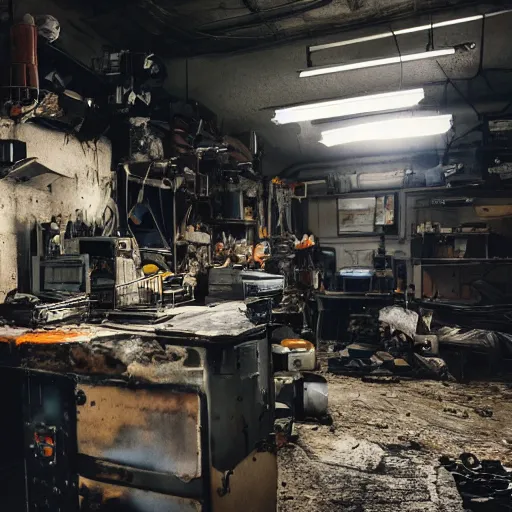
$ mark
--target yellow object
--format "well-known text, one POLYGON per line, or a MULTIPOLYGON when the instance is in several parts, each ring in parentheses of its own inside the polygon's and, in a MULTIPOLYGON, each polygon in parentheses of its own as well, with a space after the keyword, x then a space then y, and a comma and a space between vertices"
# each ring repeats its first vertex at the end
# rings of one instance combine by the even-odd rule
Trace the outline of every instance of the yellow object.
POLYGON ((159 268, 157 265, 153 264, 147 264, 142 267, 143 272, 146 276, 151 275, 158 273, 160 269, 159 268))
POLYGON ((163 279, 164 278, 175 275, 174 274, 174 273, 170 271, 162 272, 162 271, 157 265, 153 264, 147 264, 142 267, 144 275, 147 276, 151 276, 160 273, 163 279))
POLYGON ((264 227, 260 226, 259 229, 259 238, 261 239, 268 238, 268 232, 267 227, 264 227))
POLYGON ((291 350, 298 349, 302 349, 311 350, 315 348, 313 344, 310 342, 306 340, 302 339, 285 339, 281 341, 281 345, 291 350))

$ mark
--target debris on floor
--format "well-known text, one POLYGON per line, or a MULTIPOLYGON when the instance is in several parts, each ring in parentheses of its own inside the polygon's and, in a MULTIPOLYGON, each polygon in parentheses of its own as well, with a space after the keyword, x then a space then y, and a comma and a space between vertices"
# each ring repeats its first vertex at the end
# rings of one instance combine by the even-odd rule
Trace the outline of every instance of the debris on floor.
POLYGON ((399 376, 432 378, 442 380, 451 378, 448 369, 442 358, 438 358, 439 348, 437 336, 432 334, 416 334, 426 324, 416 312, 397 306, 391 306, 380 309, 378 316, 379 324, 376 324, 376 332, 381 334, 376 337, 370 333, 365 340, 357 343, 339 344, 341 349, 337 356, 328 360, 328 368, 330 372, 338 374, 355 374, 377 376, 399 376))
POLYGON ((474 512, 501 512, 510 511, 512 504, 512 471, 506 469, 499 460, 480 460, 474 455, 470 453, 463 453, 456 459, 447 456, 441 457, 440 462, 452 475, 463 499, 464 507, 474 512))
MULTIPOLYGON (((464 452, 478 453, 482 460, 500 460, 504 466, 512 465, 512 428, 509 421, 512 410, 512 386, 505 383, 480 383, 462 384, 455 382, 421 381, 403 379, 398 383, 388 378, 388 385, 326 373, 329 389, 329 411, 334 422, 330 426, 295 423, 295 436, 279 450, 279 512, 330 512, 337 510, 352 512, 462 512, 469 507, 459 493, 454 479, 439 457, 444 454, 455 459, 464 452), (492 416, 480 414, 479 410, 493 412, 492 416)), ((510 509, 470 508, 475 511, 504 510, 510 509)))
MULTIPOLYGON (((395 376, 407 378, 426 378, 440 380, 466 380, 477 377, 494 377, 512 372, 512 335, 504 333, 478 329, 464 329, 456 326, 438 325, 432 312, 419 307, 419 313, 396 306, 390 306, 381 309, 378 313, 378 332, 360 331, 355 343, 353 333, 349 330, 344 341, 335 342, 335 353, 328 359, 328 371, 335 374, 346 375, 395 376)), ((357 318, 353 319, 351 327, 354 331, 357 318)))

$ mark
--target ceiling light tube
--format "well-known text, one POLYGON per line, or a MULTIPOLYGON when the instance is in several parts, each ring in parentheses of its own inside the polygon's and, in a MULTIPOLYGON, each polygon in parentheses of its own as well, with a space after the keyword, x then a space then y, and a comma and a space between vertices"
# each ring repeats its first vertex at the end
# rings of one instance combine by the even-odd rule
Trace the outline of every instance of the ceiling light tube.
POLYGON ((357 62, 319 67, 313 67, 300 71, 299 76, 301 78, 316 76, 326 74, 348 71, 400 63, 441 57, 455 54, 455 47, 412 54, 407 54, 399 56, 357 62))
POLYGON ((443 21, 431 24, 428 24, 385 32, 378 34, 324 44, 310 46, 308 49, 310 53, 345 46, 387 38, 395 36, 430 30, 443 27, 466 23, 480 20, 484 18, 500 15, 512 12, 510 9, 491 13, 483 15, 476 15, 460 18, 443 21))
POLYGON ((452 115, 445 115, 401 118, 353 125, 322 132, 322 138, 320 142, 328 147, 356 142, 380 140, 394 140, 437 135, 445 133, 452 127, 452 115))
POLYGON ((275 124, 280 125, 296 122, 310 121, 356 115, 366 113, 409 108, 414 106, 424 99, 424 91, 421 87, 416 89, 403 90, 385 93, 348 98, 314 103, 276 109, 274 118, 272 120, 275 124))

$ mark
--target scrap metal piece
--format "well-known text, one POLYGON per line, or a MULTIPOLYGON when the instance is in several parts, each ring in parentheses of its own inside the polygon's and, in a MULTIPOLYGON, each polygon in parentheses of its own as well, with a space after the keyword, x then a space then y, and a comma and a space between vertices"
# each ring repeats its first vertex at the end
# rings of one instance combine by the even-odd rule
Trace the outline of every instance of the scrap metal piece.
POLYGON ((411 339, 414 339, 418 322, 419 315, 416 312, 396 306, 389 306, 380 310, 379 315, 379 321, 388 325, 389 325, 392 335, 394 331, 398 331, 402 332, 411 339))
POLYGON ((327 414, 328 408, 328 387, 326 379, 318 374, 310 373, 304 373, 303 376, 304 380, 303 385, 303 402, 304 416, 307 417, 322 418, 327 414))
POLYGON ((463 504, 465 509, 487 512, 493 512, 509 510, 512 497, 512 472, 505 469, 499 460, 479 460, 474 454, 464 452, 456 460, 446 456, 440 457, 440 462, 453 476, 460 494, 463 499, 463 504))
POLYGON ((448 367, 443 359, 435 357, 423 357, 422 355, 415 353, 414 356, 416 364, 419 366, 420 373, 424 373, 426 377, 438 379, 443 380, 454 380, 450 373, 448 367))

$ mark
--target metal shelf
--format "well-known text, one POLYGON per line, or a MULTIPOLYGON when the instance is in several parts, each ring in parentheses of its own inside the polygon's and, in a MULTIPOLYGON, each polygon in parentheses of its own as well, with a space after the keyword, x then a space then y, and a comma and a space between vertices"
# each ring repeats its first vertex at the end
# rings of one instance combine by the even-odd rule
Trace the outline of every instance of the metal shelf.
POLYGON ((205 224, 218 225, 223 225, 225 224, 250 226, 254 226, 258 223, 257 222, 256 220, 252 220, 232 219, 212 219, 208 221, 205 221, 205 224))
POLYGON ((463 238, 467 236, 488 236, 493 233, 487 232, 466 232, 468 233, 460 232, 454 232, 452 233, 430 233, 416 234, 412 235, 412 238, 421 238, 425 236, 425 235, 429 236, 433 236, 433 235, 441 237, 461 237, 463 238))
POLYGON ((414 259, 413 257, 413 265, 418 266, 426 266, 449 265, 458 266, 456 265, 475 264, 512 264, 512 258, 432 258, 414 259))

